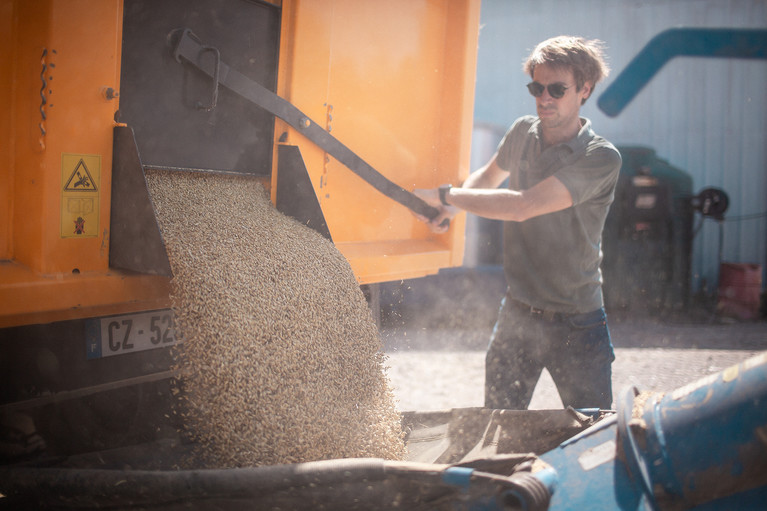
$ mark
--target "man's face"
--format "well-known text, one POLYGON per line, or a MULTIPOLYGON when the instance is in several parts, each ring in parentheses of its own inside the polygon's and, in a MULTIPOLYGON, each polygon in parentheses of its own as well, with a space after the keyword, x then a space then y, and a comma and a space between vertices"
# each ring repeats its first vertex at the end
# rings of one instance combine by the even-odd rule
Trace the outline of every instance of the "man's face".
POLYGON ((567 88, 561 98, 553 98, 548 89, 544 89, 542 94, 536 98, 537 113, 540 119, 542 127, 549 130, 560 128, 566 129, 579 122, 579 111, 583 100, 588 97, 591 91, 591 86, 586 82, 580 91, 576 91, 576 82, 570 69, 552 67, 544 64, 536 66, 533 73, 533 81, 546 86, 557 83, 561 83, 567 88))

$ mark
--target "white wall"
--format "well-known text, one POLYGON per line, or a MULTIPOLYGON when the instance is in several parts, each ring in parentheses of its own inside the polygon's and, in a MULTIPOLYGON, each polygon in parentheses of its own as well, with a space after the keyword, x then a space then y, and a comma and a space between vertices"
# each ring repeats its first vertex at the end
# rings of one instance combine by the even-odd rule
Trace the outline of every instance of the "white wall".
MULTIPOLYGON (((597 108, 596 99, 649 40, 662 31, 676 26, 743 28, 767 28, 767 2, 762 0, 603 0, 483 0, 482 10, 475 110, 475 123, 496 125, 503 129, 521 114, 534 113, 534 103, 524 87, 530 79, 520 71, 523 60, 536 43, 561 33, 605 40, 612 73, 582 109, 582 114, 592 120, 596 131, 618 145, 644 145, 654 148, 660 158, 692 175, 694 192, 710 186, 724 189, 731 199, 724 226, 723 260, 733 262, 767 264, 767 60, 738 60, 703 58, 678 58, 671 60, 616 118, 607 117, 597 108)), ((703 281, 716 286, 718 275, 719 226, 711 220, 705 222, 696 237, 693 250, 693 289, 697 290, 703 281)))

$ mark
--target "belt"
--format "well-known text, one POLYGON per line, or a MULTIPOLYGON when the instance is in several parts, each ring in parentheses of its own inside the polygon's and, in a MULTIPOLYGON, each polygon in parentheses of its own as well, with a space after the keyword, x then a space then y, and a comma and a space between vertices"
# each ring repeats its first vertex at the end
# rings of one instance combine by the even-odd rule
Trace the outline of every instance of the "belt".
POLYGON ((531 316, 548 322, 559 322, 567 318, 569 314, 536 308, 523 302, 507 297, 508 302, 513 306, 531 316))

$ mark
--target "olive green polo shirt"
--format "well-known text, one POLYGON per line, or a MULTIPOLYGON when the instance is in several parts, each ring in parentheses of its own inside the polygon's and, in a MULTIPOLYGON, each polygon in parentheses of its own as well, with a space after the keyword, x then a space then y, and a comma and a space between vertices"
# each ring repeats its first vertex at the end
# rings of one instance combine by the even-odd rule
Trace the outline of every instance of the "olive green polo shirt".
POLYGON ((533 116, 526 116, 516 120, 499 145, 497 164, 509 173, 509 188, 515 190, 528 189, 549 176, 555 176, 570 192, 574 205, 563 210, 529 219, 523 222, 504 221, 504 266, 509 294, 512 298, 541 309, 567 313, 584 313, 603 307, 600 264, 602 260, 601 241, 605 220, 612 202, 621 165, 621 155, 611 143, 595 134, 588 119, 581 118, 582 127, 576 137, 567 142, 543 149, 539 119, 533 116))

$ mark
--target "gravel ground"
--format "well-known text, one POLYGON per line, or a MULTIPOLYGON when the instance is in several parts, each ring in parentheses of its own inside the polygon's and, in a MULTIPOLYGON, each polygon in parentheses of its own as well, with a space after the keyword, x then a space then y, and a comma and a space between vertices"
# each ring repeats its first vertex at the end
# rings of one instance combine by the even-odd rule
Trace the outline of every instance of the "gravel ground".
MULTIPOLYGON (((388 359, 389 375, 400 411, 441 410, 452 408, 483 406, 484 355, 501 298, 505 292, 505 281, 500 267, 484 267, 476 269, 457 269, 441 272, 437 275, 381 286, 381 333, 388 359)), ((767 319, 743 321, 723 316, 717 312, 715 300, 710 297, 691 297, 688 305, 683 308, 636 306, 616 311, 608 309, 608 320, 617 358, 613 365, 613 402, 631 385, 645 391, 663 391, 672 390, 767 350, 767 319)), ((550 376, 544 371, 534 393, 531 409, 561 408, 562 404, 550 376)))
MULTIPOLYGON (((626 388, 634 385, 640 390, 659 391, 672 390, 749 358, 767 349, 767 322, 686 325, 664 324, 652 319, 618 321, 611 328, 617 358, 613 365, 613 393, 615 402, 626 388)), ((483 406, 484 350, 476 347, 477 341, 471 341, 472 349, 461 349, 462 339, 488 338, 489 332, 425 329, 411 330, 402 328, 382 331, 387 348, 389 376, 400 411, 421 411, 483 406)), ((544 371, 533 395, 530 409, 561 409, 562 404, 551 377, 544 371)))

